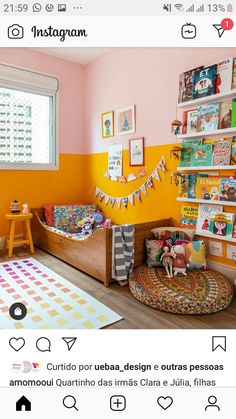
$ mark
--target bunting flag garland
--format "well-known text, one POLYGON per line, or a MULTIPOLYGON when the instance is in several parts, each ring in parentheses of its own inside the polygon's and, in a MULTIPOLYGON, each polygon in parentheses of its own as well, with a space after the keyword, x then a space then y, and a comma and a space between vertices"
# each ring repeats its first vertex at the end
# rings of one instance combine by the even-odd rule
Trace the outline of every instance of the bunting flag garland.
POLYGON ((161 178, 159 174, 158 169, 162 171, 164 176, 166 176, 166 171, 165 158, 163 155, 158 164, 148 179, 132 193, 122 197, 116 198, 117 197, 112 197, 106 194, 97 186, 95 188, 95 195, 99 198, 100 203, 105 199, 105 206, 110 202, 112 209, 116 202, 118 209, 121 209, 121 202, 126 210, 128 208, 128 204, 135 205, 135 197, 139 203, 141 200, 141 192, 146 196, 148 195, 147 188, 154 189, 155 187, 153 180, 161 181, 161 178))

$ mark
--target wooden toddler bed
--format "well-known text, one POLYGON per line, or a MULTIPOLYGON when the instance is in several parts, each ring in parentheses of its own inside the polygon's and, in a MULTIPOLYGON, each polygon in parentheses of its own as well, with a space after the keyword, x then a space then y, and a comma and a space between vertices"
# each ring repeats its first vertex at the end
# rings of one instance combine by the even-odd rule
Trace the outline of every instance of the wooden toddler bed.
MULTIPOLYGON (((77 241, 59 234, 46 228, 43 222, 45 220, 43 207, 38 209, 32 209, 33 216, 32 225, 32 232, 34 244, 38 247, 75 267, 84 272, 101 281, 107 288, 112 280, 112 229, 97 229, 88 239, 81 241, 77 241)), ((145 260, 145 247, 144 238, 153 238, 151 231, 152 228, 166 226, 173 226, 172 218, 159 220, 150 222, 135 224, 135 240, 134 253, 135 267, 143 264, 145 260)))

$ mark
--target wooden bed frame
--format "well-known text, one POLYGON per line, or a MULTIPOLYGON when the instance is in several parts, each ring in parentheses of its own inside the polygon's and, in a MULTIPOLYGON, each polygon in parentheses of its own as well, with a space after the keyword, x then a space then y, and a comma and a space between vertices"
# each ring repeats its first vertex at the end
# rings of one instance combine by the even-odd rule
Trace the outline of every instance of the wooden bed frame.
MULTIPOLYGON (((107 288, 112 280, 112 229, 98 229, 87 239, 83 241, 77 241, 63 236, 46 228, 42 221, 45 221, 43 208, 32 209, 33 216, 32 223, 32 232, 34 244, 38 247, 97 279, 101 281, 107 288)), ((135 262, 135 266, 143 265, 145 258, 145 246, 144 239, 147 238, 151 239, 153 236, 151 232, 151 228, 166 226, 172 226, 173 222, 171 218, 161 220, 137 224, 135 224, 135 246, 134 250, 135 262)))

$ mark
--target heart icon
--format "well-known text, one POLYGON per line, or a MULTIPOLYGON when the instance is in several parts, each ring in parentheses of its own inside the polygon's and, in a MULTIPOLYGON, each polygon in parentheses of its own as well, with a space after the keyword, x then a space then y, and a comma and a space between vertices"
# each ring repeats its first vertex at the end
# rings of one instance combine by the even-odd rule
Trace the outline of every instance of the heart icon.
POLYGON ((169 396, 165 397, 162 396, 157 399, 158 406, 159 405, 162 409, 166 410, 173 404, 173 400, 172 397, 169 396))
POLYGON ((11 338, 9 341, 9 345, 17 352, 21 350, 25 345, 25 341, 24 338, 20 337, 21 338, 11 338))

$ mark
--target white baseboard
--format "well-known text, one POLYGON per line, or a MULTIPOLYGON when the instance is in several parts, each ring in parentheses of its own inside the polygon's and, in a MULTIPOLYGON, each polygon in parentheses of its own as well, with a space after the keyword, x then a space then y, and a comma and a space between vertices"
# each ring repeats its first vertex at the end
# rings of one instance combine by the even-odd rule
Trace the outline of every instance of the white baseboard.
POLYGON ((233 281, 236 281, 236 266, 234 267, 233 267, 223 264, 213 261, 212 261, 208 259, 207 261, 207 265, 208 267, 220 272, 233 281))

